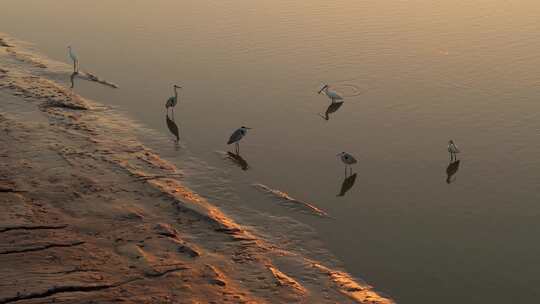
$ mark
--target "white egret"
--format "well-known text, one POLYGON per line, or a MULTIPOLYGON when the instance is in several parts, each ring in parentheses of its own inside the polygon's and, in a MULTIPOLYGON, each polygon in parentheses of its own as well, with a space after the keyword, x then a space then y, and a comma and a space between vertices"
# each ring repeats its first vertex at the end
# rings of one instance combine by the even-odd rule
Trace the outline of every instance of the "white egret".
POLYGON ((182 87, 177 85, 173 85, 174 95, 174 96, 169 97, 165 105, 168 113, 168 109, 171 108, 174 113, 174 107, 177 105, 178 101, 178 94, 177 89, 182 87))
POLYGON ((342 99, 344 98, 335 91, 330 89, 329 85, 325 84, 320 90, 317 94, 321 94, 323 92, 325 93, 327 97, 331 99, 332 102, 334 102, 337 100, 344 100, 342 99))
POLYGON ((357 163, 357 160, 350 154, 346 152, 342 152, 336 155, 339 156, 341 160, 345 165, 345 174, 347 174, 347 167, 351 168, 350 169, 351 175, 352 173, 352 169, 351 165, 353 165, 357 163))
POLYGON ((454 140, 449 140, 448 145, 448 151, 450 154, 450 160, 457 160, 457 158, 456 154, 459 153, 460 153, 460 151, 456 144, 452 141, 454 140))
POLYGON ((68 46, 68 54, 70 58, 73 62, 73 65, 74 73, 78 73, 79 69, 79 61, 77 56, 74 52, 71 46, 68 46))
POLYGON ((247 131, 252 128, 250 128, 243 126, 238 129, 234 131, 227 143, 229 145, 233 143, 235 143, 236 149, 236 153, 239 154, 239 142, 247 133, 247 131))

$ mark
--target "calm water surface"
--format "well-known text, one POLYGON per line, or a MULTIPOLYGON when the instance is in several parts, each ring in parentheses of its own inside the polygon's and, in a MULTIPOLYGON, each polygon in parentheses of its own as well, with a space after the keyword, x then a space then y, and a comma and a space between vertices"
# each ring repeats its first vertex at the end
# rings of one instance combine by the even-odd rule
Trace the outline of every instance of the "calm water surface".
POLYGON ((187 171, 189 185, 219 204, 254 209, 271 218, 289 218, 309 225, 348 271, 394 297, 400 303, 535 303, 540 296, 540 191, 540 98, 540 1, 466 0, 268 1, 227 0, 223 1, 130 1, 2 0, 0 4, 0 30, 35 44, 36 48, 53 58, 67 62, 66 45, 74 45, 84 68, 121 85, 117 91, 82 82, 78 90, 84 95, 112 105, 152 129, 167 135, 164 106, 174 82, 185 86, 176 114, 182 145, 176 150, 172 142, 165 141, 156 148, 187 171), (261 183, 310 202, 331 214, 332 220, 309 216, 282 205, 255 189, 252 183, 261 183), (241 145, 242 156, 251 168, 245 172, 224 157, 228 135, 243 124, 254 128, 241 145), (343 167, 335 155, 345 150, 358 157, 356 184, 342 197, 338 197, 344 176, 343 167), (328 100, 315 92, 327 81, 347 96, 345 103, 326 121, 320 115, 328 107, 328 100), (463 150, 459 169, 448 185, 446 142, 452 137, 463 150))

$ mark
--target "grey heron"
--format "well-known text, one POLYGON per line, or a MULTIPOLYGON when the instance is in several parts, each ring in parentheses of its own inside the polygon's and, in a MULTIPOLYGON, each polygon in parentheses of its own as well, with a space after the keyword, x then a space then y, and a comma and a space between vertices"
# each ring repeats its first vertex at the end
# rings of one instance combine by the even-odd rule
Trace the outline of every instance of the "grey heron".
POLYGON ((319 90, 318 94, 321 94, 323 91, 327 97, 331 99, 332 102, 334 102, 337 100, 343 100, 343 98, 340 94, 333 90, 331 90, 329 85, 327 84, 326 84, 319 90))
POLYGON ((251 128, 243 126, 241 127, 233 132, 233 133, 230 137, 227 143, 229 145, 233 143, 235 143, 236 149, 236 153, 239 154, 239 141, 246 135, 248 130, 251 129, 251 128))
POLYGON ((450 154, 450 161, 455 160, 457 160, 457 158, 456 154, 459 153, 460 153, 460 151, 456 144, 455 144, 453 140, 449 140, 448 145, 448 151, 450 154))
POLYGON ((350 169, 350 173, 352 174, 352 168, 351 166, 357 163, 357 161, 354 156, 346 152, 342 152, 336 155, 339 156, 341 160, 345 165, 345 175, 347 175, 347 167, 351 168, 350 169))
POLYGON ((174 96, 169 97, 166 102, 165 107, 166 105, 167 113, 169 108, 172 108, 173 113, 174 111, 174 107, 177 105, 178 101, 178 94, 177 89, 182 87, 175 84, 176 85, 173 85, 174 96))

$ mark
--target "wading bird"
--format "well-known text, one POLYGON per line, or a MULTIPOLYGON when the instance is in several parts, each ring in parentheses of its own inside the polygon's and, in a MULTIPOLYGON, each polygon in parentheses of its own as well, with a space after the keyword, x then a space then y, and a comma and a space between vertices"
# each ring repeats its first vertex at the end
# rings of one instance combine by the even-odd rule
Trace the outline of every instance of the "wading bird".
POLYGON ((234 131, 227 143, 229 145, 233 143, 235 143, 236 149, 236 153, 239 154, 239 142, 247 133, 247 131, 252 128, 250 128, 243 126, 238 129, 234 131))
POLYGON ((325 84, 320 90, 317 94, 321 94, 323 92, 325 93, 327 97, 331 99, 332 102, 334 102, 337 100, 343 100, 343 97, 336 92, 337 91, 330 90, 329 85, 325 84))
POLYGON ((178 94, 177 89, 182 87, 177 85, 173 85, 174 95, 174 96, 169 97, 165 104, 168 114, 168 109, 171 108, 172 108, 172 112, 174 112, 174 107, 177 105, 178 101, 178 94))
POLYGON ((351 165, 356 164, 357 162, 357 161, 351 154, 344 152, 342 152, 336 155, 339 156, 341 160, 345 165, 345 175, 347 175, 347 167, 351 168, 350 169, 350 174, 352 174, 352 169, 351 165))
POLYGON ((77 56, 74 52, 71 46, 68 46, 68 54, 70 58, 73 62, 73 65, 74 73, 78 73, 79 71, 79 61, 77 56))
POLYGON ((450 154, 450 161, 457 160, 457 158, 456 154, 459 153, 460 153, 460 151, 456 144, 452 141, 454 140, 449 140, 448 145, 448 151, 450 154))

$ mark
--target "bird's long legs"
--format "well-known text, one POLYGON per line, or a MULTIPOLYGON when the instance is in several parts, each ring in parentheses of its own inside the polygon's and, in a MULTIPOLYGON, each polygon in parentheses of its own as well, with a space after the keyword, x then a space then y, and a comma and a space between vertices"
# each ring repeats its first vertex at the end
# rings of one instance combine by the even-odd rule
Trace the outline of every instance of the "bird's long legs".
POLYGON ((450 154, 450 162, 458 161, 457 160, 457 154, 452 152, 448 153, 450 154))
POLYGON ((239 144, 237 141, 235 144, 235 150, 237 155, 239 155, 239 144))
POLYGON ((352 166, 346 164, 345 167, 345 171, 344 169, 345 174, 345 178, 346 178, 352 175, 353 171, 352 170, 352 166), (349 172, 346 170, 349 169, 349 172))

